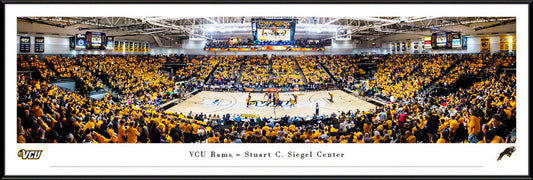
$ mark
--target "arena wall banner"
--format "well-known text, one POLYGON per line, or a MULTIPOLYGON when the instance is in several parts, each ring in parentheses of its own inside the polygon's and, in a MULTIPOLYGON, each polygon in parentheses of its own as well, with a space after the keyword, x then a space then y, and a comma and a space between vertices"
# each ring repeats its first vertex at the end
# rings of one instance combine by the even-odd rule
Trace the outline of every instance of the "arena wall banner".
POLYGON ((407 49, 410 49, 411 47, 411 43, 413 42, 409 41, 407 43, 407 49))
POLYGON ((115 44, 114 43, 114 37, 109 37, 108 35, 107 39, 106 43, 107 41, 106 49, 108 50, 112 50, 116 49, 114 47, 115 44))
POLYGON ((512 51, 516 51, 516 36, 512 36, 512 51))
POLYGON ((86 48, 86 44, 84 43, 86 43, 85 34, 77 34, 75 38, 75 49, 78 50, 84 49, 86 48))
POLYGON ((124 52, 129 52, 129 42, 124 42, 124 52))
POLYGON ((121 52, 125 52, 126 50, 126 42, 120 42, 120 46, 119 51, 121 52))
POLYGON ((396 50, 399 51, 400 51, 400 43, 396 43, 396 50))
POLYGON ((461 34, 457 33, 453 33, 452 36, 452 43, 451 47, 454 49, 462 49, 461 42, 461 34))
POLYGON ((395 47, 393 42, 391 45, 391 51, 395 51, 395 47))
POLYGON ((45 46, 45 42, 43 41, 45 41, 44 37, 35 37, 34 51, 37 52, 44 52, 45 46))
POLYGON ((401 43, 402 51, 406 51, 406 42, 403 42, 401 43))
POLYGON ((499 37, 500 41, 500 51, 509 51, 509 36, 501 36, 499 37))
POLYGON ((430 36, 428 37, 424 37, 424 43, 423 47, 424 49, 427 48, 431 48, 432 46, 432 37, 430 36))
POLYGON ((467 45, 468 39, 467 37, 461 37, 461 41, 462 49, 465 50, 467 49, 467 45))
POLYGON ((21 36, 20 38, 19 47, 20 45, 19 50, 21 52, 30 52, 30 47, 31 45, 30 38, 31 40, 30 36, 21 36))
POLYGON ((114 41, 114 50, 115 52, 119 51, 119 50, 120 44, 119 46, 120 42, 116 41, 114 41))
POLYGON ((130 50, 128 51, 133 52, 134 52, 134 43, 132 42, 129 43, 130 47, 129 45, 130 50))
POLYGON ((483 52, 490 52, 490 37, 483 37, 479 40, 481 41, 481 46, 479 47, 481 47, 480 51, 483 52))

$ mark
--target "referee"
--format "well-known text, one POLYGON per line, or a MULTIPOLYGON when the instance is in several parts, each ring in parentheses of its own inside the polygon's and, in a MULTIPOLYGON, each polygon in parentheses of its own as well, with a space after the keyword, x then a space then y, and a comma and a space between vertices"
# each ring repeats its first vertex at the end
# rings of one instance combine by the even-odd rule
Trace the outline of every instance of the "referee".
POLYGON ((316 104, 316 116, 320 115, 319 114, 319 106, 317 102, 316 104))

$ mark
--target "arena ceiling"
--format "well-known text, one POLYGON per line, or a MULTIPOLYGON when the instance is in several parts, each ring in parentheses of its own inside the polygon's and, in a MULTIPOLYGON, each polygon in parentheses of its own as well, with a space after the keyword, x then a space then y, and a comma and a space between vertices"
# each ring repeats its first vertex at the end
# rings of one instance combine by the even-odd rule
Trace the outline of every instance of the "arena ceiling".
POLYGON ((18 22, 36 23, 59 28, 71 28, 81 31, 101 31, 108 32, 117 37, 140 36, 151 36, 159 44, 184 39, 214 39, 237 38, 252 38, 251 27, 251 19, 255 18, 276 19, 297 19, 295 38, 332 39, 338 37, 338 31, 348 32, 352 39, 367 40, 373 40, 393 34, 404 34, 427 35, 432 32, 441 31, 455 31, 444 28, 451 26, 467 26, 472 32, 480 31, 517 22, 515 17, 436 17, 432 16, 420 17, 407 17, 403 16, 387 17, 311 17, 277 16, 231 17, 212 17, 182 18, 162 17, 155 16, 151 17, 19 17, 18 22))

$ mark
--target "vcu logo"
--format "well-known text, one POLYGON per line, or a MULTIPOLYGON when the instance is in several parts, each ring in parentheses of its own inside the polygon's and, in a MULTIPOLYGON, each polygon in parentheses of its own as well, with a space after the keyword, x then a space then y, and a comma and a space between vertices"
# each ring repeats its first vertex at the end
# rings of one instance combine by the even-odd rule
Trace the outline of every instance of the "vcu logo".
POLYGON ((28 150, 22 149, 18 151, 17 156, 21 158, 23 160, 36 160, 40 159, 41 155, 43 150, 28 150))

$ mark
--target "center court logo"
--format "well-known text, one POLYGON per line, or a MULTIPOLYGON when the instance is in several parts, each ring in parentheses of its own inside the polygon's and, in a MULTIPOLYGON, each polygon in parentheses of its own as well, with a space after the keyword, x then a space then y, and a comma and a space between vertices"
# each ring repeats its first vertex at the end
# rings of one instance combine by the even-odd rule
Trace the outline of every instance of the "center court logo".
POLYGON ((18 151, 17 156, 23 160, 36 160, 40 159, 43 150, 28 150, 22 149, 18 151))

